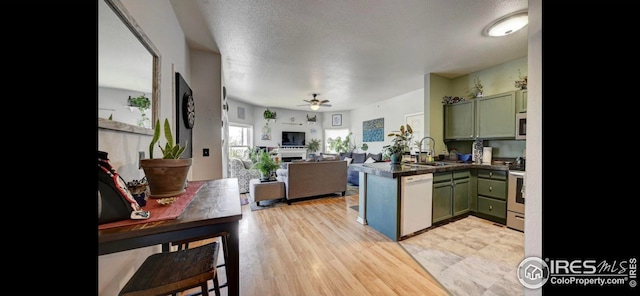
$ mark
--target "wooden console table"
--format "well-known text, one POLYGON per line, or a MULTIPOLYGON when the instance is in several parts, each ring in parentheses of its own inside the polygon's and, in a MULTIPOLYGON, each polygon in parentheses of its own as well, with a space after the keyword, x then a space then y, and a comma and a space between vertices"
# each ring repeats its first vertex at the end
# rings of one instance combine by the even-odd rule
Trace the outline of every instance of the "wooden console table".
POLYGON ((229 262, 225 262, 228 273, 228 295, 239 295, 239 222, 242 218, 242 212, 237 178, 222 179, 206 181, 191 202, 180 216, 176 219, 159 221, 112 228, 102 230, 98 230, 98 255, 102 255, 161 244, 163 251, 169 251, 169 242, 197 238, 203 239, 223 231, 229 233, 228 246, 229 262))

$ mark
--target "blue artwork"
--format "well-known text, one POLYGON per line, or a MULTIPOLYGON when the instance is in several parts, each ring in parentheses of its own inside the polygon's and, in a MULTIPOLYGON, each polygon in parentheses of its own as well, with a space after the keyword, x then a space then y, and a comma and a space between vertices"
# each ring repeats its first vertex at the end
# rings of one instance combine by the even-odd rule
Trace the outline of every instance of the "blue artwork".
POLYGON ((369 120, 363 122, 363 142, 380 142, 384 141, 384 118, 379 118, 377 119, 369 120))

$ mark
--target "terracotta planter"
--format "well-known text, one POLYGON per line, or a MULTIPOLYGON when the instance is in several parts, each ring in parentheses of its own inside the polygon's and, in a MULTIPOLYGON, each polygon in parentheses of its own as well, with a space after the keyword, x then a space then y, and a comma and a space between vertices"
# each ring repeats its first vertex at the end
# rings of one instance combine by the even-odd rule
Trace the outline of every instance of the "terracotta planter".
POLYGON ((142 159, 141 164, 147 179, 150 192, 150 198, 161 198, 179 196, 185 192, 185 184, 189 170, 192 164, 192 158, 186 159, 142 159))

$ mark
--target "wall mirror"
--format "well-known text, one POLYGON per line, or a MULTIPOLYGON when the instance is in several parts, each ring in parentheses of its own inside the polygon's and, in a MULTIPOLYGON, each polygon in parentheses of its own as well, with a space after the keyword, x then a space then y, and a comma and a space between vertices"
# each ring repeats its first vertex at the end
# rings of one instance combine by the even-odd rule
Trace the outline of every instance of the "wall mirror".
POLYGON ((160 55, 157 49, 133 19, 119 0, 98 0, 98 128, 152 135, 158 112, 160 97, 159 87, 160 83, 160 55), (149 99, 149 108, 140 108, 130 101, 129 97, 134 99, 144 97, 149 99))

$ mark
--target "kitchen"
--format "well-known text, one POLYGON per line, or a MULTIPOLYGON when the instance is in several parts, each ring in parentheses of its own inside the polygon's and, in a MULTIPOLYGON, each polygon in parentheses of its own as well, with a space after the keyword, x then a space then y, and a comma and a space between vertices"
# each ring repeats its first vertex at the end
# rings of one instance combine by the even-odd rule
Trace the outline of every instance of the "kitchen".
POLYGON ((426 163, 404 163, 400 164, 380 163, 365 164, 359 168, 361 182, 360 195, 364 208, 359 219, 396 242, 438 225, 468 215, 473 215, 524 232, 524 190, 526 129, 526 89, 502 93, 459 103, 444 106, 444 133, 446 146, 462 154, 473 153, 473 161, 467 163, 457 160, 443 160, 426 163), (462 122, 466 123, 468 118, 473 118, 471 126, 457 123, 456 118, 463 118, 462 122), (455 109, 460 106, 471 107, 466 110, 455 109), (478 146, 484 148, 482 153, 475 151, 478 146), (413 186, 422 182, 421 188, 413 186))

